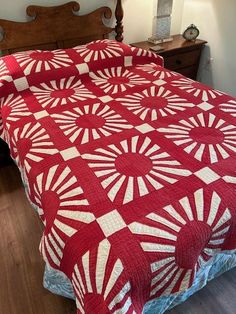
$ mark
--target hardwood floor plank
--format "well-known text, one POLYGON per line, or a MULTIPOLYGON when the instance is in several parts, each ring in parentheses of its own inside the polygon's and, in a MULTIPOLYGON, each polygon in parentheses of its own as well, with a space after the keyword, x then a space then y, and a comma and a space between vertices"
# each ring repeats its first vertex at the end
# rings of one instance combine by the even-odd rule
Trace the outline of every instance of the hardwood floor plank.
POLYGON ((212 281, 203 289, 189 299, 183 304, 167 312, 169 314, 217 314, 236 314, 236 269, 234 269, 222 275, 218 278, 212 281))
MULTIPOLYGON (((18 170, 15 166, 11 166, 4 168, 0 168, 0 314, 76 314, 75 302, 52 294, 43 288, 42 281, 43 281, 44 265, 38 249, 43 227, 41 222, 37 215, 30 205, 25 195, 18 170)), ((208 286, 193 296, 183 304, 167 312, 170 314, 236 314, 236 268, 208 284, 208 286)), ((102 314, 95 310, 94 314, 102 314)))
POLYGON ((26 197, 23 189, 18 171, 14 166, 0 169, 0 265, 0 314, 76 314, 75 302, 52 294, 43 288, 42 284, 44 269, 44 263, 41 258, 38 249, 43 228, 42 224, 37 215, 31 207, 26 197))

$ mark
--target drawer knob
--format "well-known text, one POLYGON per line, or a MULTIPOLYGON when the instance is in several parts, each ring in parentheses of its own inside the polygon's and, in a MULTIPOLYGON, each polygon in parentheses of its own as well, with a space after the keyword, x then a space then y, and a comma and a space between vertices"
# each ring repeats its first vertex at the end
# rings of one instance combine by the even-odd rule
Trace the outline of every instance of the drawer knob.
POLYGON ((182 63, 182 61, 178 59, 177 58, 176 63, 177 65, 181 65, 182 63))

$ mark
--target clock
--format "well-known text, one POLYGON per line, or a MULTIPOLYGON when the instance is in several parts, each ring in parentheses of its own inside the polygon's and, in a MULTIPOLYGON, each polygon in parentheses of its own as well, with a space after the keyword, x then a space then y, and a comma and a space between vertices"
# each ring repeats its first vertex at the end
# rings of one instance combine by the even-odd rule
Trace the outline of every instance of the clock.
POLYGON ((191 24, 191 25, 187 27, 188 28, 184 31, 183 35, 184 39, 188 41, 192 41, 196 39, 199 35, 199 33, 200 33, 198 28, 193 24, 191 24))

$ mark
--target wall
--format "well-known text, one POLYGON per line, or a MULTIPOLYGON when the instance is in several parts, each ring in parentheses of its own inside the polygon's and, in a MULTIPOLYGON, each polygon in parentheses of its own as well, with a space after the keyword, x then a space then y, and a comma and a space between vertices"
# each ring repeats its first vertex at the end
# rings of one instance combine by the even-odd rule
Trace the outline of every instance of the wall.
MULTIPOLYGON (((125 13, 124 20, 125 30, 124 34, 126 43, 130 43, 147 39, 152 33, 152 28, 153 18, 156 12, 156 6, 157 0, 123 0, 124 11, 125 13)), ((58 4, 62 4, 70 0, 0 0, 0 18, 10 19, 18 21, 25 21, 26 17, 25 12, 25 8, 32 3, 40 5, 46 5, 48 6, 58 4)), ((110 6, 114 11, 116 0, 78 0, 81 5, 81 13, 83 14, 104 5, 110 6)), ((172 24, 172 33, 178 33, 181 26, 181 13, 184 0, 174 0, 174 6, 172 24)))
POLYGON ((129 43, 145 40, 152 35, 152 28, 154 12, 154 0, 123 0, 124 12, 125 12, 124 21, 125 28, 124 31, 124 42, 129 43))
POLYGON ((192 23, 196 24, 199 28, 201 33, 200 37, 208 41, 208 45, 204 52, 199 73, 199 78, 202 82, 215 88, 236 96, 236 42, 235 27, 236 5, 236 0, 185 0, 182 24, 182 29, 192 23), (209 65, 208 62, 210 58, 213 58, 213 63, 209 65))
POLYGON ((174 0, 173 3, 172 19, 171 30, 171 34, 179 34, 181 29, 182 22, 182 18, 184 6, 184 1, 186 0, 174 0))

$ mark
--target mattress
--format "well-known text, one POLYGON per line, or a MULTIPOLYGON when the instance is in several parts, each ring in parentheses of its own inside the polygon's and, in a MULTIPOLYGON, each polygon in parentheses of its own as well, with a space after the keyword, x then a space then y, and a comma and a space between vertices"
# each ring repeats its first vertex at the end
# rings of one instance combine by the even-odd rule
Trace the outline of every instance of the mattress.
POLYGON ((104 39, 71 49, 50 52, 32 51, 17 53, 0 59, 0 127, 1 137, 8 143, 12 156, 21 172, 29 200, 44 224, 44 229, 39 249, 48 268, 68 281, 63 291, 72 290, 79 313, 117 313, 158 313, 164 311, 162 300, 174 304, 194 291, 201 274, 223 256, 230 261, 234 260, 236 245, 236 189, 235 161, 236 145, 236 99, 163 68, 163 60, 153 53, 104 39))

